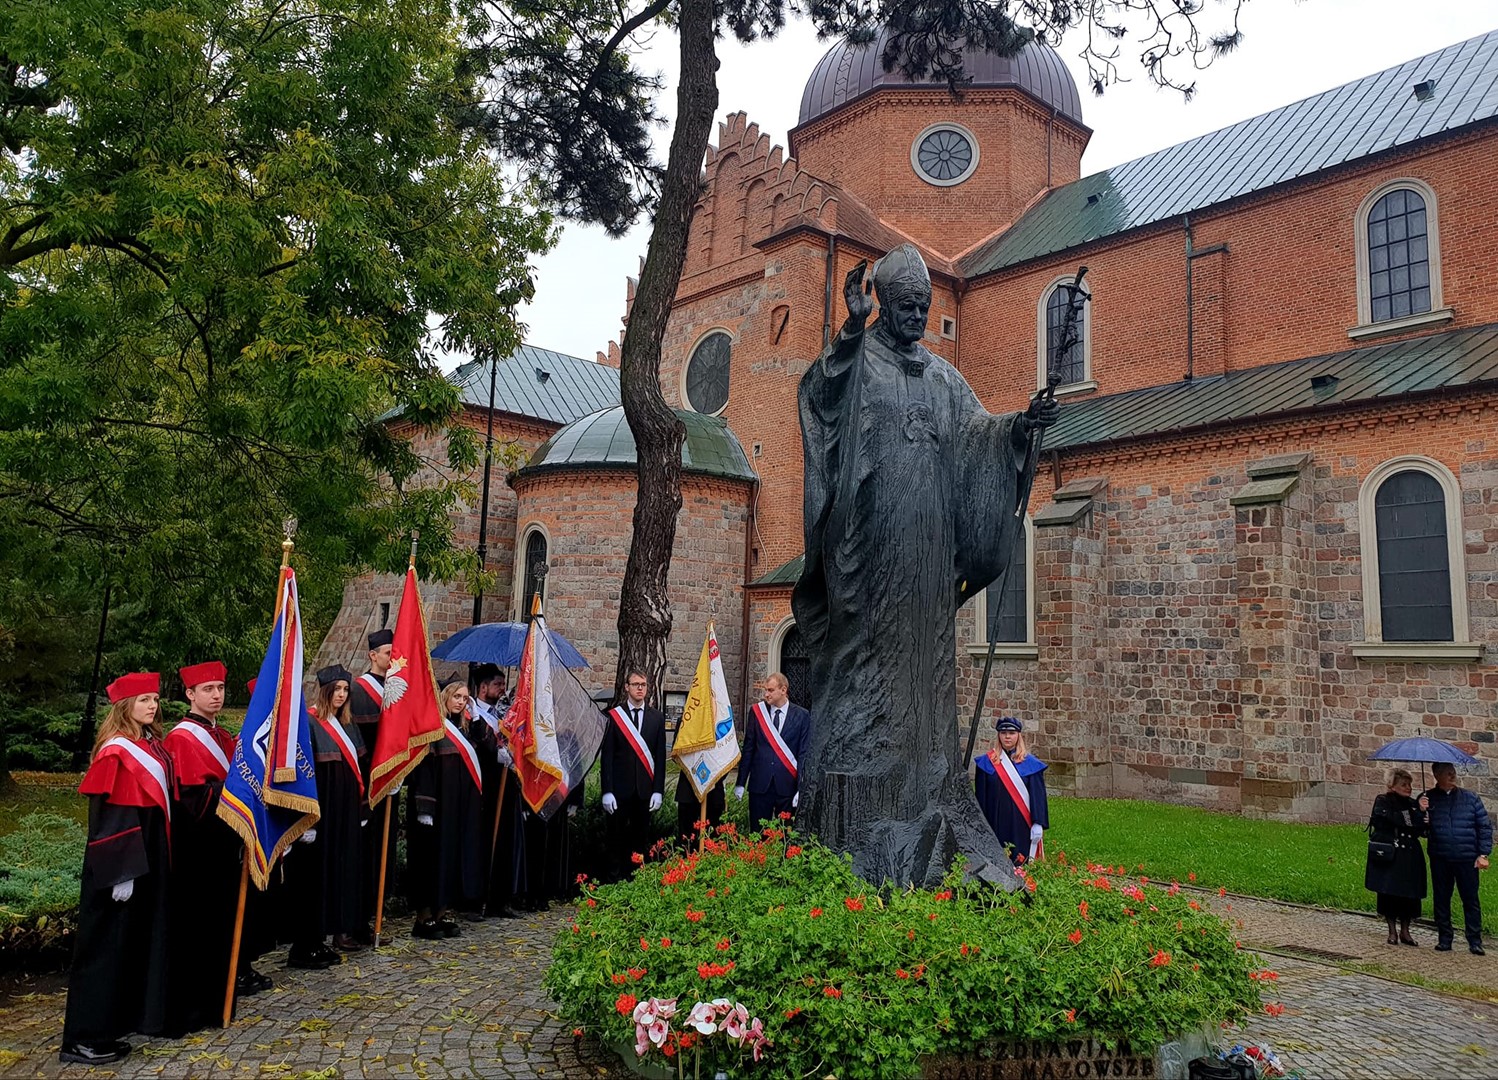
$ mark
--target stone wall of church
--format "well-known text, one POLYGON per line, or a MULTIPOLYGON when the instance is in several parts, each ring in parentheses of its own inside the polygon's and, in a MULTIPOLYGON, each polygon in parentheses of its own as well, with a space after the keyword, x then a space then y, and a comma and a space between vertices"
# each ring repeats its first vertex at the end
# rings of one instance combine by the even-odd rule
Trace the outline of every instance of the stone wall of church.
MULTIPOLYGON (((1049 477, 1039 477, 1036 495, 1036 658, 996 660, 985 717, 1008 711, 1025 718, 1037 753, 1052 764, 1051 788, 1081 795, 1153 798, 1294 820, 1361 820, 1387 769, 1366 755, 1390 739, 1422 733, 1453 742, 1486 759, 1498 734, 1498 445, 1498 397, 1489 394, 1343 414, 1314 426, 1286 423, 1063 459, 1065 495, 1096 477, 1094 496, 1073 502, 1054 499, 1049 477), (1365 638, 1359 493, 1373 469, 1390 459, 1417 452, 1446 466, 1460 485, 1469 640, 1484 647, 1480 660, 1377 659, 1355 654, 1365 638), (1248 466, 1281 455, 1306 455, 1292 490, 1277 501, 1234 506, 1233 499, 1249 483, 1248 466), (1068 520, 1045 523, 1050 507, 1078 507, 1068 520)), ((968 655, 974 619, 959 614, 960 723, 970 716, 983 657, 968 655)), ((1498 780, 1484 766, 1463 780, 1490 798, 1498 796, 1498 780)))
MULTIPOLYGON (((578 675, 594 691, 612 691, 617 663, 619 598, 629 549, 637 479, 632 469, 550 471, 517 478, 517 539, 536 526, 548 535, 548 573, 544 592, 549 623, 580 648, 593 668, 578 675)), ((715 617, 718 641, 731 696, 737 702, 744 684, 742 636, 744 561, 751 484, 689 474, 682 477, 683 506, 679 519, 668 588, 673 614, 664 691, 684 695, 693 677, 710 617, 715 617)))

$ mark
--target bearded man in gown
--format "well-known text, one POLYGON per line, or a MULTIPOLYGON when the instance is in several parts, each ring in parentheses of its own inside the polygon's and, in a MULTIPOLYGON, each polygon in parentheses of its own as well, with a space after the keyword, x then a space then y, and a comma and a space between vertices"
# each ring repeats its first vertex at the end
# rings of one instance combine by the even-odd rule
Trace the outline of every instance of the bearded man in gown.
POLYGON ((906 244, 879 260, 872 277, 881 310, 872 328, 866 326, 873 307, 860 263, 843 286, 849 319, 800 382, 799 405, 805 460, 805 567, 793 595, 794 616, 811 653, 815 724, 802 770, 802 808, 822 841, 853 856, 854 870, 870 882, 935 886, 961 852, 972 877, 1013 888, 1013 866, 981 815, 958 745, 955 620, 959 607, 996 579, 1020 536, 1031 432, 1056 422, 1055 402, 1037 400, 1026 414, 990 415, 955 368, 922 345, 931 299, 930 277, 916 247, 906 244))

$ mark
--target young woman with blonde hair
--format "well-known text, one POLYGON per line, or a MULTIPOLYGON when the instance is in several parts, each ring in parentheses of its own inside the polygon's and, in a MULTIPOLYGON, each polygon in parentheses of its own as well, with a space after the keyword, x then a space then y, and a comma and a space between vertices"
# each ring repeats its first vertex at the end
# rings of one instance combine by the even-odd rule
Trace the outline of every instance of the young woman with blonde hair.
POLYGON ((90 766, 78 790, 89 798, 88 842, 84 852, 79 913, 60 1056, 62 1061, 98 1065, 121 1060, 131 1049, 120 1037, 131 1032, 158 1034, 170 1031, 167 996, 168 936, 167 872, 170 862, 170 806, 175 785, 171 759, 163 747, 159 707, 160 679, 158 673, 136 673, 120 677, 106 688, 112 708, 99 729, 90 766))
POLYGON ((1045 764, 1028 751, 1024 740, 1021 721, 1012 717, 1003 717, 996 721, 995 745, 988 754, 978 759, 975 777, 976 797, 991 827, 1017 864, 1043 856, 1043 831, 1049 827, 1048 806, 1044 777, 1045 764))

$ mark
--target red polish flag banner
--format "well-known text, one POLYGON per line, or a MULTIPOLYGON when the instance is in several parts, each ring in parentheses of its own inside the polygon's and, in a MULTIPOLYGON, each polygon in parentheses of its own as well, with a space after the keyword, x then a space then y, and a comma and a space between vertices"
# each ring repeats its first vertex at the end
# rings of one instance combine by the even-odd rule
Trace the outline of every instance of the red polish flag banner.
POLYGON ((394 792, 425 755, 429 744, 445 736, 431 663, 425 616, 417 586, 414 566, 408 567, 403 594, 393 634, 391 664, 383 685, 383 707, 371 763, 369 801, 372 806, 394 792))

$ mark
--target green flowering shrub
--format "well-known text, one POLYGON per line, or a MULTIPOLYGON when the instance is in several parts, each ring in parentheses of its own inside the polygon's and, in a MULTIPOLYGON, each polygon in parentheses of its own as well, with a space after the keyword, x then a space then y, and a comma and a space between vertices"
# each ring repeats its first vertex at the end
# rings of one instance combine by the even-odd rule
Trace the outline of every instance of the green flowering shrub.
POLYGON ((1249 962, 1226 924, 1174 888, 1158 888, 1115 869, 1073 865, 1063 854, 1028 869, 1023 890, 1012 895, 963 879, 958 865, 938 890, 876 890, 852 873, 850 861, 785 827, 743 838, 725 824, 698 855, 666 849, 639 867, 632 880, 607 887, 584 881, 574 920, 559 933, 545 985, 568 1022, 647 1060, 703 1052, 713 1068, 750 1068, 750 1047, 763 1054, 759 1067, 777 1075, 887 1076, 912 1074, 926 1054, 964 1054, 993 1039, 1056 1041, 1088 1035, 1110 1044, 1150 1047, 1191 1030, 1239 1017, 1259 1005, 1249 962), (763 1039, 704 1038, 688 1021, 695 1004, 730 1000, 763 1024, 763 1039))

